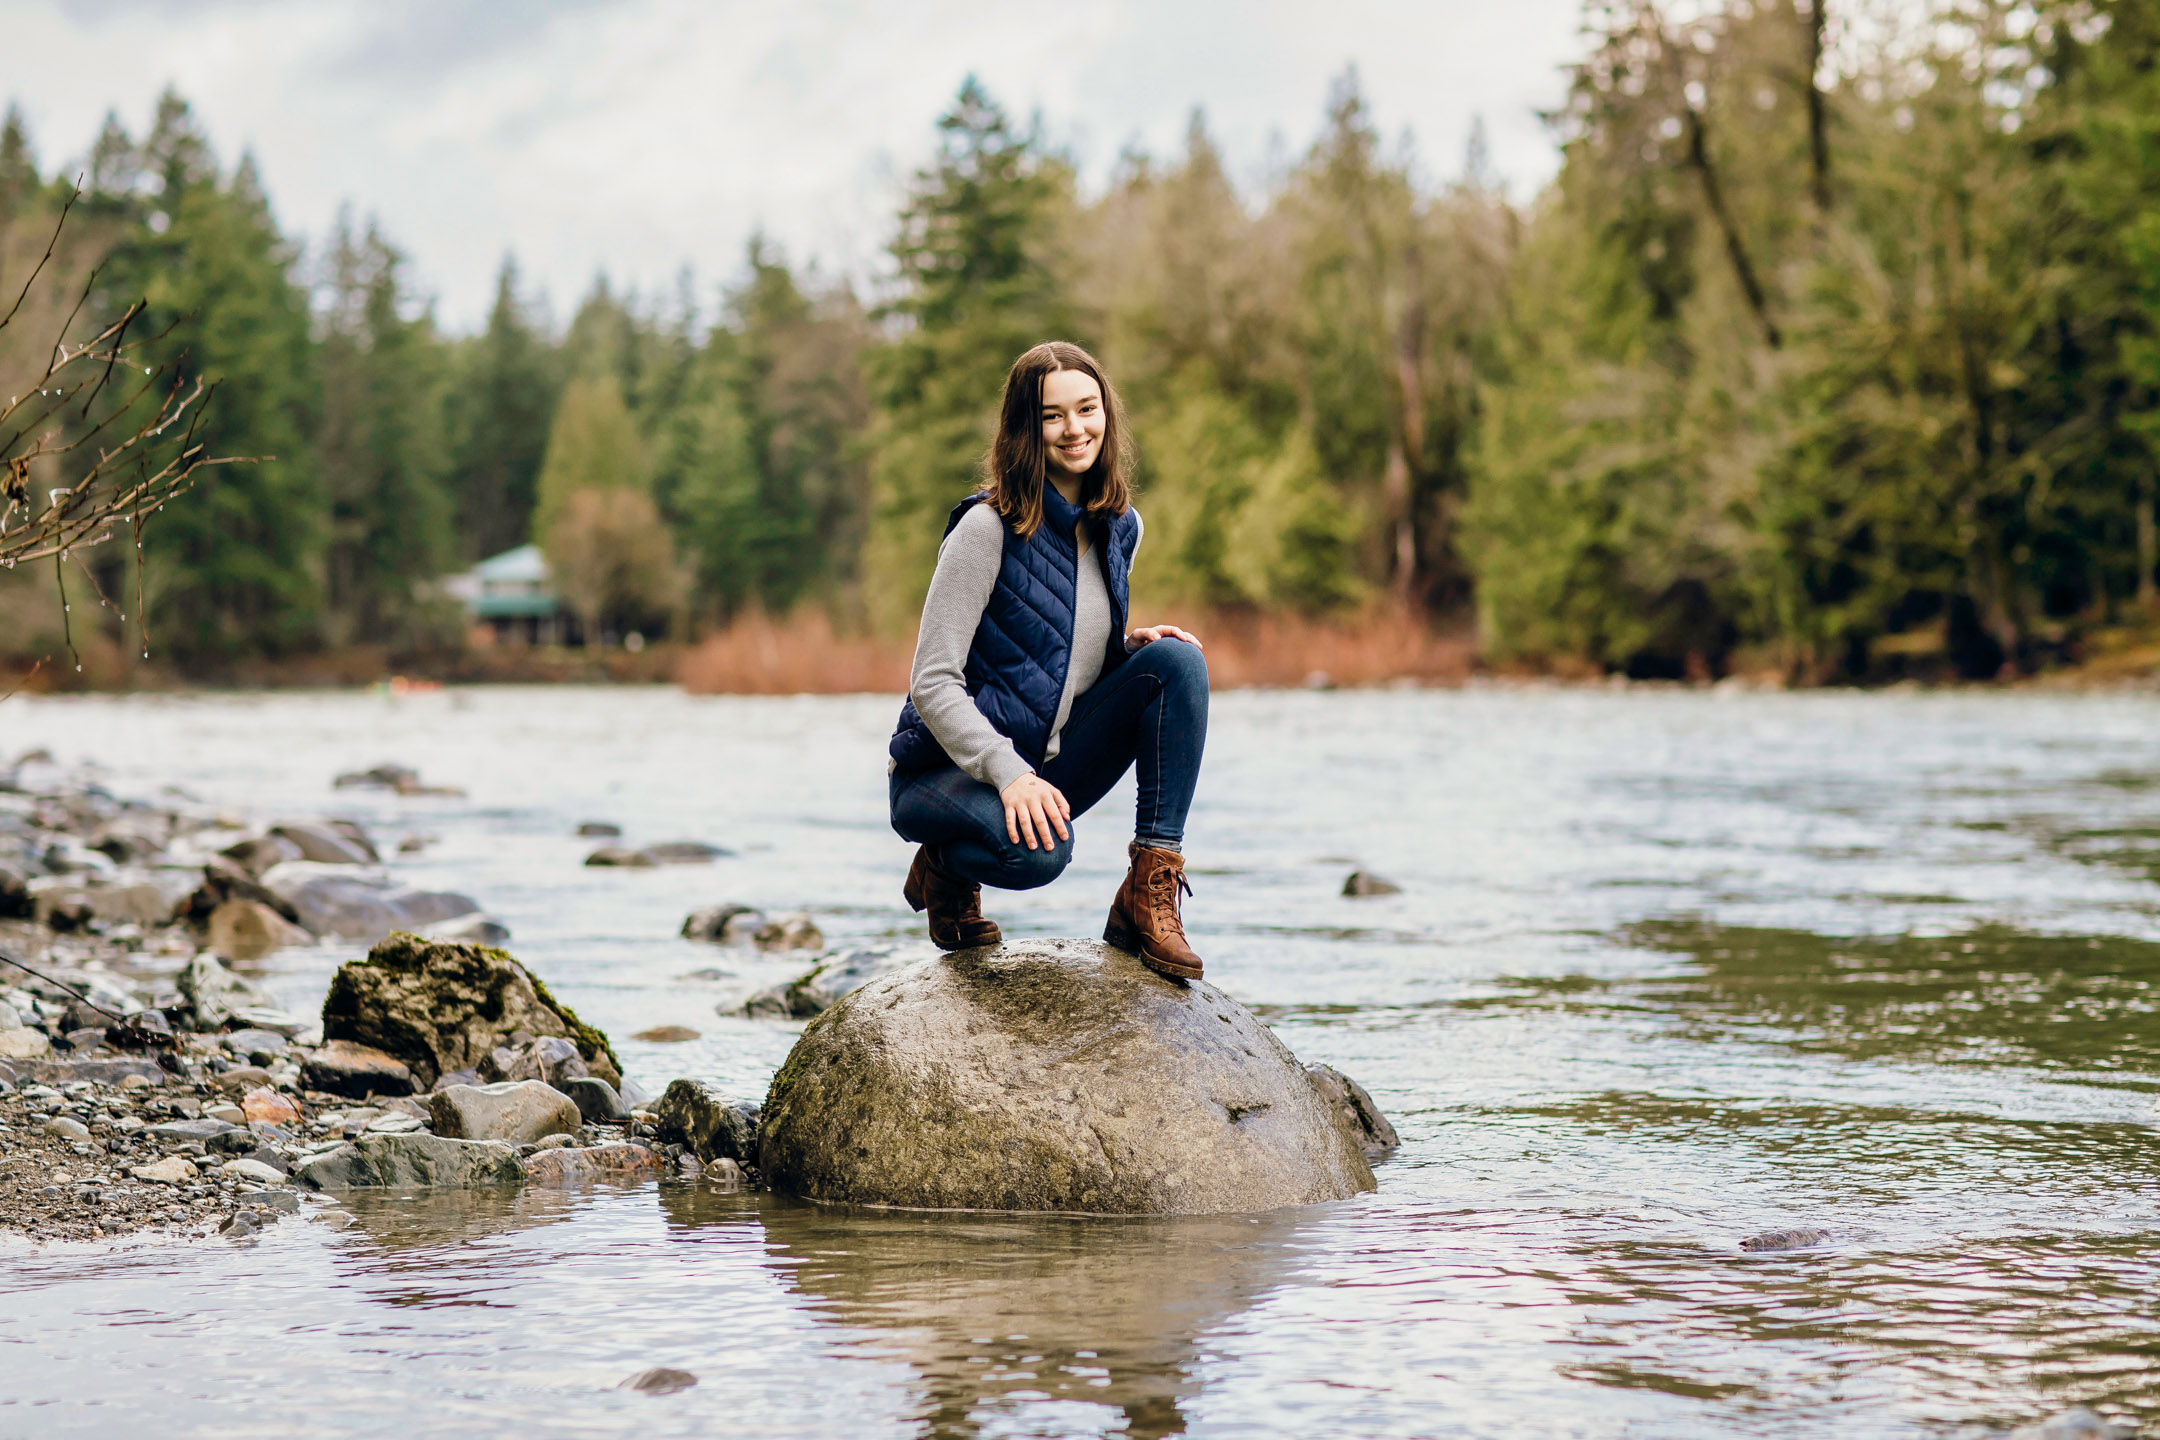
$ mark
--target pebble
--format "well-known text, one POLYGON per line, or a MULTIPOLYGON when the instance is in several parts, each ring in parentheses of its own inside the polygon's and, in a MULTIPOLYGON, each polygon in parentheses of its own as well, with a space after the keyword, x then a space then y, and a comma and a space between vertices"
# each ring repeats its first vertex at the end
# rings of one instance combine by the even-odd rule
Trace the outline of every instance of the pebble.
POLYGON ((261 1087, 246 1091, 241 1102, 241 1108, 247 1122, 289 1127, 300 1124, 303 1118, 300 1108, 293 1100, 273 1089, 261 1087))
POLYGON ((166 1184, 190 1183, 198 1179, 198 1171, 191 1161, 181 1156, 171 1156, 158 1161, 132 1167, 130 1173, 137 1179, 166 1184))
POLYGON ((274 1167, 262 1161, 249 1158, 239 1158, 224 1163, 218 1170, 224 1175, 265 1185, 286 1183, 286 1176, 274 1167))

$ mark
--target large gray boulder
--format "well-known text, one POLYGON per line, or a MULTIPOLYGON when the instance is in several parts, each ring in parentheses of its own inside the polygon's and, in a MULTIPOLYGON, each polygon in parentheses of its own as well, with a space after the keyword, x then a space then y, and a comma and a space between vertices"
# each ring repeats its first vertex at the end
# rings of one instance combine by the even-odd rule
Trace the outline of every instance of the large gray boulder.
POLYGON ((524 1173, 513 1147, 501 1143, 458 1140, 417 1133, 364 1135, 355 1141, 307 1158, 294 1168, 293 1178, 305 1187, 322 1190, 341 1190, 382 1186, 456 1188, 523 1183, 524 1173))
POLYGON ((431 1088, 441 1076, 474 1068, 497 1049, 548 1035, 570 1040, 592 1073, 619 1087, 621 1071, 606 1036, 554 999, 539 980, 504 951, 475 945, 433 942, 402 933, 376 944, 364 959, 347 963, 334 976, 321 1013, 325 1040, 346 1040, 381 1050, 406 1065, 421 1088, 431 1088))
POLYGON ((1248 1212, 1344 1198, 1376 1187, 1362 1150, 1284 1044, 1243 1007, 1204 981, 1185 985, 1153 974, 1131 956, 1096 942, 1045 939, 972 950, 907 966, 854 990, 808 1027, 773 1082, 759 1125, 759 1160, 772 1188, 817 1200, 920 1208, 1151 1214, 1248 1212))

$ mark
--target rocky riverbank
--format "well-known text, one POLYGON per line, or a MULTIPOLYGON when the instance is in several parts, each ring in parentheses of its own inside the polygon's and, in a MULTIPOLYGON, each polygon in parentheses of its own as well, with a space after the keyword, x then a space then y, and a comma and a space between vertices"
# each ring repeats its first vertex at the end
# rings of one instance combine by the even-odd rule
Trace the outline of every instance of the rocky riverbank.
MULTIPOLYGON (((98 1241, 150 1230, 177 1236, 246 1235, 304 1208, 301 1197, 376 1185, 572 1184, 667 1174, 724 1186, 744 1184, 756 1109, 710 1113, 731 1103, 692 1085, 663 1104, 624 1080, 607 1037, 581 1022, 508 954, 450 938, 499 939, 506 935, 468 896, 400 887, 378 867, 378 842, 350 820, 250 822, 176 793, 165 805, 126 800, 34 753, 0 769, 0 1231, 43 1241, 98 1241), (338 973, 321 1017, 288 1014, 242 970, 283 946, 394 935, 338 973)), ((384 766, 338 783, 422 791, 418 775, 384 766)))
MULTIPOLYGON (((771 1138, 760 1107, 684 1077, 654 1098, 625 1077, 610 1039, 553 996, 544 980, 493 943, 508 936, 469 896, 401 887, 381 866, 377 839, 347 818, 247 822, 176 795, 169 805, 126 801, 31 754, 0 775, 0 1234, 93 1242, 142 1231, 241 1237, 355 1191, 669 1180, 731 1188, 759 1184, 768 1161, 780 1187, 806 1197, 928 1208, 1203 1213, 1304 1203, 1368 1190, 1395 1137, 1360 1086, 1325 1067, 1302 1067, 1262 1023, 1212 987, 1169 984, 1101 945, 1049 941, 946 956, 905 943, 832 955, 807 915, 772 919, 738 903, 695 912, 682 925, 686 938, 808 954, 808 973, 750 998, 747 1015, 815 1020, 773 1085, 771 1138), (318 1016, 289 1014, 244 971, 268 953, 333 937, 374 943, 335 972, 318 1016)), ((678 841, 626 853, 640 865, 710 863, 717 847, 678 841)), ((385 765, 336 783, 438 794, 409 769, 385 765)))

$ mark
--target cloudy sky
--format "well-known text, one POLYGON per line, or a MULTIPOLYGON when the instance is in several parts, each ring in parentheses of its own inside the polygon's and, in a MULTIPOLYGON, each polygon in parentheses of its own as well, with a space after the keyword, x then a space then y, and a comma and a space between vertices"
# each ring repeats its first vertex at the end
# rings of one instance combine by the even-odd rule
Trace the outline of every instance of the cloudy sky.
POLYGON ((1457 174, 1472 116, 1483 116, 1494 166, 1520 196, 1550 177, 1556 158, 1534 112, 1560 98, 1560 68, 1578 48, 1578 0, 1370 0, 911 0, 763 0, 0 0, 7 22, 6 97, 22 107, 44 166, 80 160, 108 110, 139 134, 160 89, 172 83, 194 104, 224 159, 253 150, 283 225, 304 237, 319 237, 343 202, 379 218, 452 328, 479 322, 506 249, 564 313, 599 271, 648 290, 669 286, 687 262, 707 287, 735 273, 746 236, 760 226, 795 255, 856 276, 874 273, 897 195, 934 144, 933 121, 970 71, 1015 113, 1036 112, 1096 185, 1125 145, 1173 153, 1196 105, 1253 192, 1313 138, 1331 79, 1353 64, 1390 140, 1409 135, 1428 179, 1457 174))

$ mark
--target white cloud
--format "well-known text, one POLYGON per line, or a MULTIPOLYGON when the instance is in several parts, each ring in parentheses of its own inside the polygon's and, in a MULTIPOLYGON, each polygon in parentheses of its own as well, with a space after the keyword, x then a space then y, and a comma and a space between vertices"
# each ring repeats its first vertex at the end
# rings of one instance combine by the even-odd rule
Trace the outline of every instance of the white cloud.
POLYGON ((1412 134, 1429 175, 1454 174, 1472 114, 1485 117, 1496 167, 1523 193, 1548 178, 1557 158, 1534 113, 1561 98, 1560 68, 1578 47, 1576 1, 1242 0, 1066 0, 1062 3, 644 0, 483 3, 479 0, 9 0, 10 51, 41 58, 9 79, 47 166, 82 157, 108 108, 138 131, 166 83, 191 100, 225 159, 252 149, 285 226, 319 236, 343 202, 379 217, 453 327, 478 323, 505 250, 565 308, 599 270, 646 290, 668 287, 686 262, 709 284, 735 272, 748 233, 761 226, 793 254, 851 274, 874 269, 901 186, 934 145, 934 120, 972 71, 1015 113, 1036 112, 1097 183, 1128 141, 1160 154, 1177 149, 1191 108, 1202 108, 1238 175, 1258 184, 1271 158, 1302 149, 1316 131, 1330 80, 1355 63, 1383 131, 1412 134))

